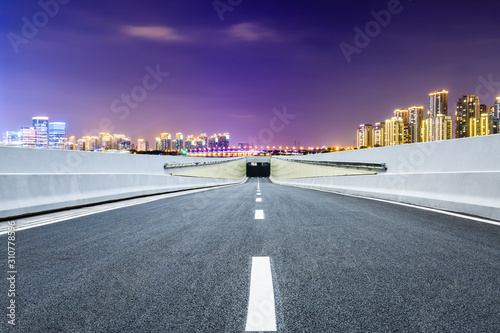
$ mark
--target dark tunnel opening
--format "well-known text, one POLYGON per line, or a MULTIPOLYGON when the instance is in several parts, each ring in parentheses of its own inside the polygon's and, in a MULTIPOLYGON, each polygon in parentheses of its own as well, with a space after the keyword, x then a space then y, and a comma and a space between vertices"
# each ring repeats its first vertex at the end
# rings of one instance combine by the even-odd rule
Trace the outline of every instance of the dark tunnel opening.
POLYGON ((270 163, 268 162, 249 162, 246 167, 246 171, 247 177, 269 177, 270 175, 270 163))

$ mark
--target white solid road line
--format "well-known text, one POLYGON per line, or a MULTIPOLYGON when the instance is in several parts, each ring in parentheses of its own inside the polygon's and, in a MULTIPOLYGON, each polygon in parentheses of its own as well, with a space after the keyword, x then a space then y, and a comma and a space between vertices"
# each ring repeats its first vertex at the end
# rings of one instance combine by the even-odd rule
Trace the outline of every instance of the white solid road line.
POLYGON ((256 198, 256 202, 262 202, 262 198, 256 198))
POLYGON ((252 262, 250 288, 249 300, 246 327, 246 331, 276 331, 276 322, 274 294, 271 269, 269 257, 253 257, 252 262))
MULTIPOLYGON (((233 185, 222 185, 216 187, 197 189, 176 192, 156 195, 140 198, 125 199, 117 202, 100 204, 93 206, 73 209, 66 211, 45 214, 38 216, 29 217, 18 219, 13 219, 16 223, 15 231, 19 231, 29 229, 81 217, 108 211, 132 206, 146 203, 167 198, 196 193, 233 185)), ((6 222, 4 223, 0 223, 0 235, 7 234, 8 232, 8 226, 6 222)))
POLYGON ((262 210, 255 210, 255 219, 264 219, 264 211, 262 210))
POLYGON ((500 226, 500 222, 483 218, 457 213, 452 212, 439 209, 415 205, 413 204, 405 203, 383 199, 375 198, 359 195, 344 193, 330 190, 310 188, 306 187, 298 186, 294 187, 299 187, 311 189, 323 192, 332 193, 352 197, 376 201, 398 205, 408 207, 434 212, 438 213, 457 217, 471 220, 484 223, 500 226))

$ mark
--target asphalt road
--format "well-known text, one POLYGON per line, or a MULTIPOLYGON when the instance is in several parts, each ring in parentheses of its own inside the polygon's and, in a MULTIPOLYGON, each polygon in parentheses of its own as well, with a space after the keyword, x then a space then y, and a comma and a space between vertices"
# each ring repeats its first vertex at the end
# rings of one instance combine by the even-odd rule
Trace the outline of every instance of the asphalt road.
MULTIPOLYGON (((20 231, 16 234, 16 325, 14 330, 6 321, 8 280, 1 284, 0 303, 3 313, 0 331, 39 332, 244 332, 246 326, 253 256, 264 256, 270 259, 274 292, 276 326, 280 332, 364 332, 411 331, 498 332, 500 328, 500 227, 453 216, 381 202, 304 189, 276 185, 260 177, 261 202, 256 202, 258 178, 241 185, 159 200, 20 231), (265 219, 255 220, 256 209, 263 210, 265 219)), ((7 234, 0 237, 2 270, 7 271, 7 234)))

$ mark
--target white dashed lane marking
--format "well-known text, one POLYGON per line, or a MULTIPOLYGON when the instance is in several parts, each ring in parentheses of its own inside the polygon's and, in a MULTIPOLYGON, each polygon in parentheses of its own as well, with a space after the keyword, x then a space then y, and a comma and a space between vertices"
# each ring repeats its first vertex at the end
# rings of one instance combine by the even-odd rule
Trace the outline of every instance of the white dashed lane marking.
POLYGON ((264 211, 262 210, 255 210, 255 219, 264 219, 264 211))
POLYGON ((250 288, 249 300, 246 327, 246 331, 276 331, 276 320, 274 294, 270 261, 270 257, 253 257, 252 262, 250 288))

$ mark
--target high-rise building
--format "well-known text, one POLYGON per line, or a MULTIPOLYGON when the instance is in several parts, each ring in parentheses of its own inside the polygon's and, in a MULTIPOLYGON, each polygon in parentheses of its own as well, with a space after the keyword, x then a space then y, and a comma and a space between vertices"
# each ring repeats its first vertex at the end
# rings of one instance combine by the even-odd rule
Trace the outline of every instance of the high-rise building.
POLYGON ((168 133, 164 132, 166 133, 161 133, 160 138, 160 149, 158 150, 167 151, 171 151, 172 149, 172 137, 170 133, 168 133))
POLYGON ((492 113, 492 109, 494 109, 494 107, 488 106, 484 104, 480 104, 480 114, 490 114, 492 113))
POLYGON ((123 134, 114 134, 111 139, 107 139, 104 141, 111 140, 112 144, 112 149, 117 150, 125 150, 130 149, 130 138, 127 137, 123 134))
POLYGON ((75 136, 70 136, 66 143, 65 141, 64 149, 67 150, 77 150, 76 140, 75 136))
POLYGON ((409 126, 408 133, 408 143, 416 143, 421 141, 420 136, 422 124, 424 117, 424 112, 423 114, 424 106, 413 106, 408 109, 408 122, 409 126))
POLYGON ((452 121, 450 116, 446 116, 442 114, 439 114, 435 117, 430 117, 424 120, 422 129, 423 133, 423 142, 428 142, 437 141, 448 140, 452 139, 452 121))
POLYGON ((500 118, 500 96, 496 98, 496 101, 493 110, 493 116, 496 118, 500 118))
POLYGON ((66 134, 66 123, 64 122, 50 122, 49 125, 49 148, 52 149, 64 149, 65 138, 66 134))
POLYGON ((218 134, 218 148, 221 149, 229 149, 230 145, 229 140, 229 133, 225 133, 221 134, 218 134))
POLYGON ((204 148, 206 148, 208 144, 208 137, 206 133, 202 133, 198 136, 198 140, 200 141, 204 141, 204 144, 200 142, 200 145, 204 148))
POLYGON ((455 129, 455 138, 460 138, 472 136, 476 136, 475 127, 472 129, 470 125, 471 121, 471 118, 475 118, 479 117, 480 113, 480 105, 479 98, 474 95, 464 95, 458 99, 456 112, 455 129))
POLYGON ((395 111, 394 109, 393 115, 394 117, 401 118, 405 124, 409 123, 409 113, 407 109, 396 109, 395 111))
POLYGON ((144 139, 138 139, 137 144, 137 149, 135 150, 140 151, 146 151, 146 145, 144 139))
POLYGON ((33 125, 34 130, 35 128, 35 147, 40 148, 48 148, 48 144, 49 140, 48 135, 48 122, 49 118, 47 117, 33 117, 32 119, 33 125))
POLYGON ((207 145, 206 134, 205 137, 201 137, 199 136, 196 140, 196 149, 202 151, 206 149, 207 147, 207 145))
POLYGON ((99 133, 98 141, 96 149, 101 149, 108 150, 113 149, 114 146, 113 137, 110 133, 104 132, 100 132, 102 133, 99 133))
POLYGON ((36 131, 34 127, 21 127, 20 132, 20 137, 21 145, 25 147, 36 147, 36 131))
POLYGON ((499 134, 500 132, 499 121, 500 123, 499 118, 491 117, 490 115, 490 134, 499 134))
POLYGON ((385 121, 385 137, 384 141, 386 146, 397 145, 403 144, 404 134, 404 123, 402 118, 394 117, 385 121))
POLYGON ((403 138, 401 144, 413 143, 412 142, 412 127, 409 122, 409 110, 405 109, 397 109, 393 111, 393 116, 397 118, 402 119, 403 123, 403 138))
POLYGON ((491 134, 491 127, 490 116, 489 112, 487 113, 482 113, 478 120, 478 127, 477 131, 479 136, 487 135, 491 134))
POLYGON ((98 149, 99 142, 98 144, 99 138, 96 136, 85 136, 78 140, 78 150, 83 151, 92 151, 98 149))
POLYGON ((6 131, 3 136, 3 143, 9 145, 19 145, 21 144, 20 139, 20 132, 14 131, 6 131))
POLYGON ((499 133, 498 122, 499 124, 498 104, 498 97, 497 101, 494 106, 489 106, 482 104, 480 106, 480 111, 478 131, 479 131, 478 135, 482 135, 497 134, 499 133))
POLYGON ((375 147, 384 146, 385 144, 385 135, 384 133, 385 123, 376 123, 373 127, 373 146, 375 147))
POLYGON ((358 149, 362 148, 366 148, 373 147, 373 125, 369 124, 360 124, 357 130, 357 147, 358 149))
POLYGON ((175 145, 174 149, 177 151, 182 151, 184 148, 184 137, 182 133, 181 132, 177 132, 179 133, 176 133, 176 137, 174 147, 175 145))
POLYGON ((215 134, 211 136, 207 139, 207 145, 209 149, 213 150, 217 150, 218 148, 218 136, 219 135, 215 134))
POLYGON ((429 117, 435 117, 440 114, 446 116, 448 116, 448 91, 444 90, 438 90, 440 91, 435 91, 429 94, 429 117))
POLYGON ((499 128, 500 122, 500 97, 497 97, 494 105, 491 109, 490 118, 490 124, 491 130, 490 134, 499 134, 500 132, 500 126, 499 128))
POLYGON ((184 145, 184 149, 188 150, 192 150, 196 149, 196 143, 194 135, 188 135, 185 140, 184 145))

